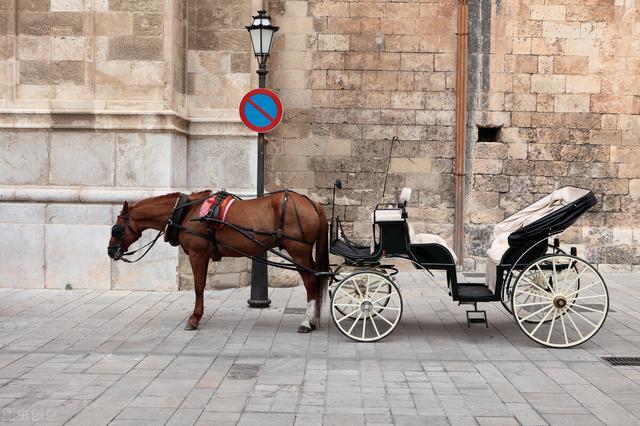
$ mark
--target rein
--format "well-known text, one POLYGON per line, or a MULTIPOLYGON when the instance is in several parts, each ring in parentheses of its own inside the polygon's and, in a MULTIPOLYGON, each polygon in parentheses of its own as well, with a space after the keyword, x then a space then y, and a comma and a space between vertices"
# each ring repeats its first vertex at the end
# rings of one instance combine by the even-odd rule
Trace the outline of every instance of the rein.
MULTIPOLYGON (((158 240, 165 232, 163 227, 156 235, 152 241, 135 250, 123 253, 119 259, 126 263, 136 263, 145 257, 158 240), (141 256, 134 260, 125 259, 125 256, 130 256, 146 248, 147 248, 141 256)), ((129 211, 124 216, 125 224, 115 225, 112 229, 112 235, 117 234, 121 241, 121 243, 124 239, 124 233, 127 228, 132 232, 140 236, 141 234, 133 229, 129 223, 129 211)), ((169 214, 167 221, 167 224, 174 226, 181 226, 172 223, 171 219, 175 210, 183 208, 203 201, 210 197, 211 193, 205 197, 194 200, 175 207, 169 214)))

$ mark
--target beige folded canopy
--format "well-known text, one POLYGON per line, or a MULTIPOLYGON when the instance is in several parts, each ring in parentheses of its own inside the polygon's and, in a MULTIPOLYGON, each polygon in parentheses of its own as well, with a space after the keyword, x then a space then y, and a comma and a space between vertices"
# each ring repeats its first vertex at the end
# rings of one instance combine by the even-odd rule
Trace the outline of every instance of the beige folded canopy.
POLYGON ((496 268, 500 263, 502 257, 509 247, 508 238, 511 233, 520 229, 580 198, 589 193, 590 191, 574 187, 568 186, 557 190, 505 219, 496 225, 493 232, 493 240, 490 247, 487 251, 486 274, 486 284, 494 293, 496 282, 496 268))

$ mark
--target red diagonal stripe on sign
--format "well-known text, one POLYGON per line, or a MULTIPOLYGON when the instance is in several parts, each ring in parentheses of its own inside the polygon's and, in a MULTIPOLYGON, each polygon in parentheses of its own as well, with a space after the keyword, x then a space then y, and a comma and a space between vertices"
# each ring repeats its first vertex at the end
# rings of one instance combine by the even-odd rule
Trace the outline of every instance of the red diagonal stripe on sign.
POLYGON ((250 98, 246 100, 248 101, 247 102, 254 107, 254 108, 268 119, 272 121, 275 120, 275 117, 270 116, 269 114, 256 103, 250 98))

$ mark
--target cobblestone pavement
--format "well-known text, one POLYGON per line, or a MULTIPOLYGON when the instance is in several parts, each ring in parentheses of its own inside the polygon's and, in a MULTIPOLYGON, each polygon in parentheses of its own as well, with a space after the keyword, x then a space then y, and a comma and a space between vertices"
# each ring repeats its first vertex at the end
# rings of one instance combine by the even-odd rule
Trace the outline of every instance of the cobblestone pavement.
POLYGON ((207 292, 205 317, 198 332, 184 331, 184 321, 192 308, 192 292, 0 290, 0 404, 3 422, 28 424, 36 421, 60 424, 238 424, 300 425, 325 424, 543 424, 640 424, 640 367, 612 367, 600 360, 601 356, 640 356, 640 274, 611 274, 607 275, 613 310, 601 332, 581 347, 567 350, 549 350, 532 343, 498 304, 486 305, 490 322, 488 329, 477 325, 467 329, 464 312, 433 284, 427 283, 418 275, 403 273, 399 278, 406 306, 401 324, 386 340, 373 344, 351 342, 340 334, 325 314, 321 329, 305 336, 295 333, 303 315, 285 308, 303 308, 303 288, 271 290, 272 308, 265 310, 247 309, 248 288, 207 292))

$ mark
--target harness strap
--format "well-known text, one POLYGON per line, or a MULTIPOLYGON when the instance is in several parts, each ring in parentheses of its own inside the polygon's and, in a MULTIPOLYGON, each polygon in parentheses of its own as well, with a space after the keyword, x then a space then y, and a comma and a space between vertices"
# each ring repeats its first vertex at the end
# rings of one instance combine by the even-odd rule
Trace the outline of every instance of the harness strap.
POLYGON ((287 206, 289 197, 289 191, 285 189, 284 193, 282 205, 280 215, 279 223, 277 228, 275 232, 275 239, 280 240, 284 237, 283 230, 287 206))

